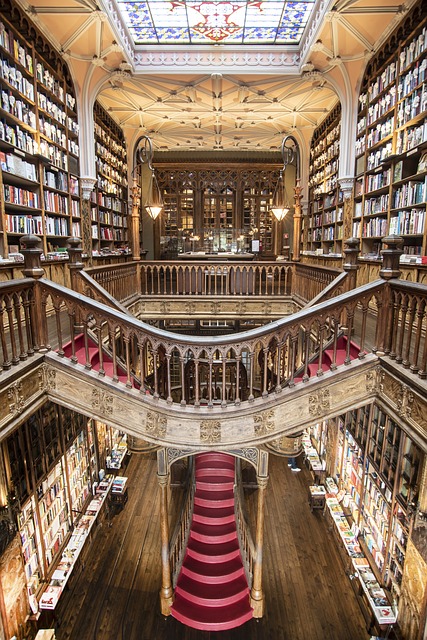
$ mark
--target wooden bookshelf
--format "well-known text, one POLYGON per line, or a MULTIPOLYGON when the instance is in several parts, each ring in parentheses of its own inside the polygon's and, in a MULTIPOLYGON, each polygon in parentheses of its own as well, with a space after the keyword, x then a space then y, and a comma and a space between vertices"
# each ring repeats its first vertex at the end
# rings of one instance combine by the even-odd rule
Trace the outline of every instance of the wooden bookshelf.
POLYGON ((19 251, 21 235, 33 233, 42 237, 44 254, 65 247, 66 239, 71 235, 80 235, 80 218, 78 120, 75 105, 74 90, 65 64, 49 43, 33 29, 25 31, 19 18, 20 12, 19 8, 11 17, 0 16, 0 84, 1 92, 0 115, 0 161, 2 177, 3 205, 1 209, 0 230, 0 254, 4 258, 19 251))
POLYGON ((112 119, 99 103, 95 103, 94 110, 95 144, 97 179, 96 189, 92 192, 91 207, 92 231, 92 245, 94 254, 98 255, 120 247, 126 248, 128 244, 128 203, 127 162, 126 146, 122 130, 112 119))
POLYGON ((355 174, 356 178, 353 235, 361 239, 362 255, 372 258, 379 257, 381 237, 391 233, 404 237, 404 262, 417 263, 426 252, 426 239, 427 139, 427 65, 426 16, 425 9, 420 6, 415 9, 369 64, 366 70, 359 98, 357 129, 355 174))
POLYGON ((309 199, 308 215, 305 221, 304 235, 306 242, 303 251, 309 254, 342 256, 343 246, 343 214, 344 210, 343 197, 338 181, 340 140, 341 130, 341 107, 339 103, 314 132, 310 148, 309 199))

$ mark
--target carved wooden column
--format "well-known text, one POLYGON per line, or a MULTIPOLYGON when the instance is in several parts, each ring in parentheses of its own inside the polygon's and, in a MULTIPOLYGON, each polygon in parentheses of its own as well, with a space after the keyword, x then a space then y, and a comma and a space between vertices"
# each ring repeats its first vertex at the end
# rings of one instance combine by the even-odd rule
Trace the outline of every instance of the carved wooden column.
POLYGON ((161 538, 161 553, 162 575, 162 580, 160 592, 160 603, 162 616, 170 616, 170 610, 173 600, 173 593, 171 577, 169 550, 169 536, 168 505, 167 496, 169 476, 165 469, 160 468, 160 460, 162 456, 158 455, 158 480, 160 488, 160 516, 161 538))
POLYGON ((82 193, 81 210, 82 234, 82 243, 83 251, 87 256, 88 266, 93 266, 92 245, 92 231, 91 216, 90 195, 96 183, 96 179, 87 177, 89 178, 80 178, 80 181, 82 193))
POLYGON ((294 191, 294 198, 295 202, 294 209, 293 222, 294 226, 293 231, 293 261, 300 261, 301 223, 302 214, 301 207, 301 200, 302 188, 300 184, 300 178, 297 176, 294 191))
POLYGON ((21 238, 21 252, 24 256, 24 261, 25 265, 23 271, 23 276, 34 278, 36 281, 34 289, 34 302, 30 308, 31 323, 33 332, 34 348, 37 351, 48 351, 50 348, 47 343, 46 309, 42 299, 40 288, 37 281, 44 276, 44 270, 41 266, 42 242, 40 238, 34 235, 26 235, 21 238))
POLYGON ((141 189, 136 176, 133 179, 132 191, 131 236, 131 243, 132 257, 134 261, 140 261, 140 215, 141 193, 141 189))
MULTIPOLYGON (((381 251, 383 262, 382 267, 379 273, 381 278, 388 281, 392 279, 399 278, 401 274, 399 260, 403 252, 401 248, 404 241, 402 237, 393 235, 382 238, 382 243, 388 247, 381 251)), ((377 355, 383 355, 390 352, 391 348, 392 335, 388 327, 393 326, 392 321, 393 306, 390 287, 386 287, 383 291, 383 297, 381 309, 381 314, 379 314, 378 323, 379 331, 376 351, 377 355)))
POLYGON ((344 249, 345 259, 343 266, 343 270, 347 273, 347 282, 346 291, 350 291, 355 288, 357 284, 358 258, 360 251, 360 239, 351 236, 345 243, 346 248, 344 249))
POLYGON ((268 482, 268 476, 261 476, 257 475, 258 492, 257 515, 255 549, 255 559, 253 569, 253 578, 250 596, 250 604, 253 609, 255 618, 262 618, 264 611, 264 597, 262 587, 262 568, 264 524, 265 498, 265 493, 268 482))

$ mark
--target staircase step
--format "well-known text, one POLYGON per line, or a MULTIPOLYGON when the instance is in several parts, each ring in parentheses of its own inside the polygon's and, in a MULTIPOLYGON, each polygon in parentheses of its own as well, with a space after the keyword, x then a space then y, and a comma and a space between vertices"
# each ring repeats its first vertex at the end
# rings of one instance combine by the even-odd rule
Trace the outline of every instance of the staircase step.
POLYGON ((197 523, 193 521, 190 534, 192 538, 201 542, 210 543, 214 543, 227 542, 235 539, 237 535, 235 523, 223 524, 218 525, 197 523))
POLYGON ((190 556, 186 556, 185 560, 182 567, 182 573, 194 579, 212 584, 221 584, 226 581, 235 579, 240 576, 244 576, 244 569, 241 560, 237 557, 225 562, 216 562, 216 563, 200 561, 190 556))
POLYGON ((224 476, 208 476, 200 478, 196 478, 196 489, 203 491, 210 491, 214 492, 219 491, 226 491, 233 490, 234 484, 234 473, 232 478, 224 476))
POLYGON ((224 467, 228 467, 232 466, 234 469, 234 458, 228 454, 217 452, 208 452, 206 453, 198 454, 196 457, 196 467, 205 465, 207 463, 213 464, 216 468, 218 462, 224 466, 224 467))
POLYGON ((197 606, 178 594, 171 608, 171 613, 176 619, 190 627, 200 630, 211 631, 222 631, 235 628, 243 624, 252 618, 253 611, 249 603, 249 598, 245 595, 239 602, 223 607, 209 607, 197 606))
POLYGON ((233 490, 221 491, 204 491, 196 489, 194 501, 195 504, 205 507, 217 507, 215 506, 227 507, 234 506, 234 494, 233 490))
POLYGON ((206 507, 196 504, 195 503, 193 511, 193 522, 198 522, 206 524, 212 523, 216 525, 229 523, 235 521, 234 505, 227 507, 206 507))
POLYGON ((220 562, 225 562, 234 558, 240 557, 240 550, 237 538, 229 542, 214 544, 207 544, 193 539, 190 533, 190 538, 187 547, 187 552, 189 556, 203 562, 211 562, 215 563, 220 562))
POLYGON ((230 478, 234 479, 235 474, 234 467, 226 468, 222 466, 217 468, 210 466, 196 466, 196 470, 195 475, 196 479, 202 479, 206 477, 215 477, 230 478))
POLYGON ((195 604, 210 607, 229 606, 239 601, 245 596, 249 596, 249 589, 245 577, 241 576, 229 581, 222 583, 220 590, 217 584, 204 583, 199 580, 181 574, 175 590, 175 594, 179 594, 195 604))

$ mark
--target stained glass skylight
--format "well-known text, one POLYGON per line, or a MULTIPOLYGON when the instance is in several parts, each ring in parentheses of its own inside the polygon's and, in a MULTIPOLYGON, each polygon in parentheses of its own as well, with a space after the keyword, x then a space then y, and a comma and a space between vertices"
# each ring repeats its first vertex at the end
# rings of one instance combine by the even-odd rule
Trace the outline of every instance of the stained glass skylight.
POLYGON ((141 0, 137 1, 117 0, 117 5, 136 45, 153 44, 277 44, 286 45, 299 43, 314 6, 316 0, 297 1, 281 0, 239 0, 223 1, 201 0, 141 0))

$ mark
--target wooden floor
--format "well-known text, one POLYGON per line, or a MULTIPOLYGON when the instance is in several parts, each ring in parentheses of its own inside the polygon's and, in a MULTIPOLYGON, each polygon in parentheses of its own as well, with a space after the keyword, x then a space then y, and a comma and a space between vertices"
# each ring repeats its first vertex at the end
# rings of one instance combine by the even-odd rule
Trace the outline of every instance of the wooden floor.
MULTIPOLYGON (((55 625, 57 640, 319 640, 369 640, 364 620, 321 512, 310 512, 307 500, 308 470, 295 474, 287 466, 285 459, 270 456, 270 481, 267 489, 263 581, 266 605, 265 615, 260 621, 252 620, 237 629, 218 633, 197 631, 186 627, 171 617, 163 617, 159 611, 160 566, 158 489, 155 455, 149 458, 132 455, 127 471, 129 482, 129 500, 122 512, 112 518, 110 527, 106 522, 99 528, 84 567, 79 577, 61 598, 55 625)), ((255 504, 255 490, 248 500, 255 504)), ((183 490, 173 489, 174 494, 183 490)))

